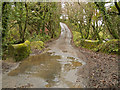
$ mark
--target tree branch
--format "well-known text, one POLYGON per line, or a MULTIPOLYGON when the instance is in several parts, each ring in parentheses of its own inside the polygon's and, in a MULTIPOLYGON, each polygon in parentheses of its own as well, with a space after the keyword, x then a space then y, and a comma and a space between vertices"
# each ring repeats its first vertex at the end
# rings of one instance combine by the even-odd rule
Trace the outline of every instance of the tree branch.
POLYGON ((114 1, 116 2, 114 2, 117 9, 119 13, 120 16, 120 8, 117 3, 116 0, 114 1))

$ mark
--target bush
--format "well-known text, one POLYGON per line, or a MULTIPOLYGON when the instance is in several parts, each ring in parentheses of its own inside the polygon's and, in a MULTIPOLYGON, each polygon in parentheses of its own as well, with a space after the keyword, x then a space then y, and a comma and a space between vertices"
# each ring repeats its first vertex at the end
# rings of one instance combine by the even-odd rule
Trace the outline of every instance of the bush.
POLYGON ((52 38, 48 35, 42 35, 44 36, 40 35, 37 35, 31 38, 30 39, 31 43, 33 41, 43 41, 44 42, 50 40, 52 38))
POLYGON ((74 31, 72 31, 73 35, 73 40, 76 46, 81 46, 85 48, 92 49, 99 45, 100 41, 98 40, 91 40, 81 39, 81 35, 80 32, 74 31))
POLYGON ((72 31, 73 35, 73 41, 79 41, 81 38, 81 34, 80 33, 76 31, 72 31))
POLYGON ((120 40, 116 39, 111 39, 113 40, 110 40, 106 42, 99 45, 98 46, 96 49, 96 51, 105 52, 106 53, 119 54, 120 56, 120 51, 119 53, 120 47, 118 42, 120 42, 120 40))

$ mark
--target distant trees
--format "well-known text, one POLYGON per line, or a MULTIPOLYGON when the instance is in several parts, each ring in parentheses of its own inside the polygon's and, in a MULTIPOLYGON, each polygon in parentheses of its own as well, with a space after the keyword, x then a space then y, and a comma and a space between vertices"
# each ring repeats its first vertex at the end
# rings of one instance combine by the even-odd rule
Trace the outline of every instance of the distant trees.
POLYGON ((68 15, 69 19, 67 21, 69 22, 70 26, 74 28, 73 30, 77 31, 81 33, 81 39, 88 39, 99 40, 108 38, 111 39, 111 38, 118 39, 120 38, 119 34, 120 26, 119 10, 120 4, 116 2, 108 8, 105 7, 106 3, 107 2, 96 2, 92 3, 88 2, 83 2, 85 3, 81 2, 77 3, 77 2, 72 3, 68 2, 70 3, 65 3, 66 7, 64 8, 66 8, 66 12, 68 15))
POLYGON ((120 38, 117 31, 113 25, 111 21, 113 20, 110 20, 110 17, 105 8, 105 2, 99 2, 101 3, 95 2, 96 5, 101 12, 103 16, 103 18, 108 29, 110 33, 113 37, 113 38, 118 39, 120 38))

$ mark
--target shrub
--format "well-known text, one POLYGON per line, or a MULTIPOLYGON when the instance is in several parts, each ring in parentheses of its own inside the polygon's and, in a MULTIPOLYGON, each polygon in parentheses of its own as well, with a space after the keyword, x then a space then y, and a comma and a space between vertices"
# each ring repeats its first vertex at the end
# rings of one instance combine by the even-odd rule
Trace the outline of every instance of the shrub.
POLYGON ((108 53, 119 54, 120 56, 120 51, 119 53, 120 48, 119 44, 120 40, 116 39, 111 39, 113 40, 110 40, 106 42, 99 45, 98 46, 96 50, 97 51, 108 53))

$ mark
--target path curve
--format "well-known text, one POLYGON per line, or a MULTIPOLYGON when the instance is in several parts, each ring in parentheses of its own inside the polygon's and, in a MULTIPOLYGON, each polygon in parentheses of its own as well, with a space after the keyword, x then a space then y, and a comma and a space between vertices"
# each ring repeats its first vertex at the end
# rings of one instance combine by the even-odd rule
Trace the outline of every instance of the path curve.
MULTIPOLYGON (((72 34, 70 30, 69 29, 66 24, 62 23, 60 23, 61 29, 61 33, 60 38, 55 41, 54 41, 49 45, 49 49, 51 49, 47 52, 55 52, 54 55, 58 55, 62 56, 62 60, 61 58, 60 61, 63 65, 63 66, 62 66, 64 70, 64 64, 65 65, 66 64, 70 61, 66 58, 69 57, 71 57, 76 58, 74 59, 82 63, 82 66, 79 66, 81 67, 85 65, 86 64, 81 58, 85 57, 84 56, 83 54, 78 51, 80 50, 78 50, 74 47, 72 46, 71 42, 72 38, 72 34)), ((84 80, 79 74, 79 77, 81 81, 81 82, 76 83, 78 76, 77 77, 77 72, 79 68, 79 67, 75 69, 73 70, 71 70, 67 73, 65 74, 67 75, 63 74, 63 77, 61 74, 61 76, 64 80, 63 82, 61 79, 61 85, 58 86, 66 87, 67 86, 62 86, 62 84, 68 81, 69 81, 69 84, 71 81, 71 88, 73 87, 77 88, 82 87, 86 87, 86 81, 84 81, 84 80)), ((63 73, 64 71, 63 69, 63 73)))
MULTIPOLYGON (((87 82, 85 78, 82 77, 82 73, 77 72, 79 71, 83 71, 83 68, 85 65, 86 67, 86 62, 82 60, 82 57, 84 57, 80 51, 73 46, 72 46, 71 42, 72 38, 72 34, 66 24, 62 23, 60 23, 61 29, 61 33, 60 37, 56 40, 50 43, 49 44, 46 53, 41 55, 35 55, 31 56, 27 59, 22 61, 20 65, 15 69, 9 73, 3 74, 3 88, 10 88, 21 87, 25 87, 30 88, 28 87, 35 88, 43 88, 47 87, 52 88, 84 88, 87 86, 87 82), (79 81, 76 80, 80 79, 79 80, 79 81)), ((86 70, 85 70, 84 71, 88 71, 86 70)))

